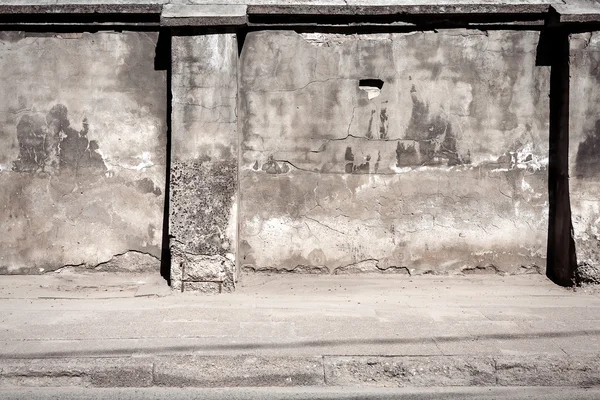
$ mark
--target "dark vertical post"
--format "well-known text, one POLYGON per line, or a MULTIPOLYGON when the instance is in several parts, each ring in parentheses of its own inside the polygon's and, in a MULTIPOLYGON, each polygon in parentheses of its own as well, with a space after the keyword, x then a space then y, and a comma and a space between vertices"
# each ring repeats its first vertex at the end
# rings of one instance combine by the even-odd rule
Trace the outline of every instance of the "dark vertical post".
POLYGON ((572 234, 572 227, 569 188, 569 114, 570 68, 570 44, 568 31, 560 27, 550 29, 547 42, 549 47, 547 51, 551 67, 550 90, 550 139, 548 176, 549 200, 549 226, 547 260, 547 276, 554 282, 563 286, 571 286, 573 282, 573 276, 576 266, 575 246, 572 234))
POLYGON ((166 100, 167 104, 166 111, 166 148, 165 163, 166 167, 165 176, 164 204, 163 213, 163 230, 161 256, 161 265, 160 269, 161 275, 169 285, 171 284, 170 269, 171 257, 169 243, 169 215, 170 193, 171 167, 171 127, 172 99, 171 78, 172 74, 171 57, 171 32, 165 29, 161 29, 157 46, 157 53, 155 63, 155 68, 159 70, 166 70, 166 100))

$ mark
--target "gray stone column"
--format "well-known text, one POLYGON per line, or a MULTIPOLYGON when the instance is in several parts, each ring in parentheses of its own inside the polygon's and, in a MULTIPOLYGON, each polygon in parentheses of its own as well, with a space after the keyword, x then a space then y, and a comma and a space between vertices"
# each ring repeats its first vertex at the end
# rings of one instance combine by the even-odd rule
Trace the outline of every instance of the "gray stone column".
POLYGON ((571 202, 573 234, 577 265, 575 271, 569 270, 566 278, 580 284, 593 283, 600 284, 600 117, 597 110, 600 105, 600 62, 597 57, 600 50, 600 32, 574 33, 571 37, 570 54, 571 70, 570 104, 568 149, 569 185, 571 202))
POLYGON ((235 285, 236 275, 235 255, 237 230, 237 120, 236 114, 237 94, 237 43, 235 34, 207 34, 196 36, 176 36, 172 38, 172 134, 170 188, 171 196, 169 225, 171 257, 171 279, 173 288, 179 290, 195 290, 207 292, 232 291, 235 285))

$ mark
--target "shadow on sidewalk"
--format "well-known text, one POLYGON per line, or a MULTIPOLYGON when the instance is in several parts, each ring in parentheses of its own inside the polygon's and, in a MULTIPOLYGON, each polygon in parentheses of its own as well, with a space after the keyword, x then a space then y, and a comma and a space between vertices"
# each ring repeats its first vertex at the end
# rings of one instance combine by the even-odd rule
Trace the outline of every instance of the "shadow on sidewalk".
MULTIPOLYGON (((411 338, 355 339, 329 340, 309 340, 273 343, 251 343, 192 345, 169 346, 107 350, 84 350, 28 353, 15 355, 0 354, 0 359, 29 358, 48 358, 69 357, 122 356, 135 354, 194 353, 205 351, 220 351, 236 350, 243 351, 267 349, 321 348, 352 345, 393 345, 425 343, 431 341, 443 343, 470 341, 501 340, 521 340, 547 338, 567 338, 600 336, 600 330, 590 330, 588 331, 549 332, 536 332, 521 334, 491 334, 467 336, 442 336, 411 338)), ((202 339, 202 337, 184 337, 179 339, 202 339)), ((136 338, 136 340, 153 339, 158 338, 136 338)), ((112 340, 110 339, 97 339, 101 340, 112 340)))

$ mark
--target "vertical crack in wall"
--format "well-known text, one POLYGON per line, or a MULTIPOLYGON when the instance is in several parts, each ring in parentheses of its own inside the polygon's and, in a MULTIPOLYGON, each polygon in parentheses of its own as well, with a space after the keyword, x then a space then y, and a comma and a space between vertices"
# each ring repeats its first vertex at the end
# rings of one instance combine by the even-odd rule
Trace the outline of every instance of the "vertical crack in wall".
POLYGON ((545 55, 542 59, 550 64, 551 68, 550 86, 549 157, 548 182, 549 198, 549 218, 547 256, 547 276, 554 282, 563 286, 573 286, 574 273, 577 265, 571 213, 569 186, 569 123, 570 69, 570 43, 568 30, 561 28, 551 28, 541 33, 546 38, 541 38, 539 51, 545 55))

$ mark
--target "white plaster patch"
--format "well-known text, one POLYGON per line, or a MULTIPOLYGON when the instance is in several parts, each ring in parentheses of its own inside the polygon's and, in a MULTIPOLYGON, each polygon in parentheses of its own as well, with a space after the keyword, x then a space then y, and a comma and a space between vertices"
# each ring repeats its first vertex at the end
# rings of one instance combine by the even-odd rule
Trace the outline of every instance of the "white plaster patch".
POLYGON ((376 87, 368 86, 359 86, 359 90, 360 89, 366 92, 369 100, 370 100, 379 96, 382 90, 376 87))
POLYGON ((232 198, 232 205, 230 211, 230 215, 226 229, 225 234, 228 239, 233 243, 237 243, 237 222, 238 210, 236 197, 235 194, 232 198))
POLYGON ((127 169, 136 170, 141 170, 145 168, 153 166, 155 164, 151 161, 152 155, 150 152, 143 152, 143 153, 134 157, 135 158, 140 160, 140 162, 136 165, 125 164, 121 164, 120 166, 127 169))
POLYGON ((533 189, 526 181, 524 177, 521 181, 521 189, 524 191, 528 191, 533 192, 533 189))

